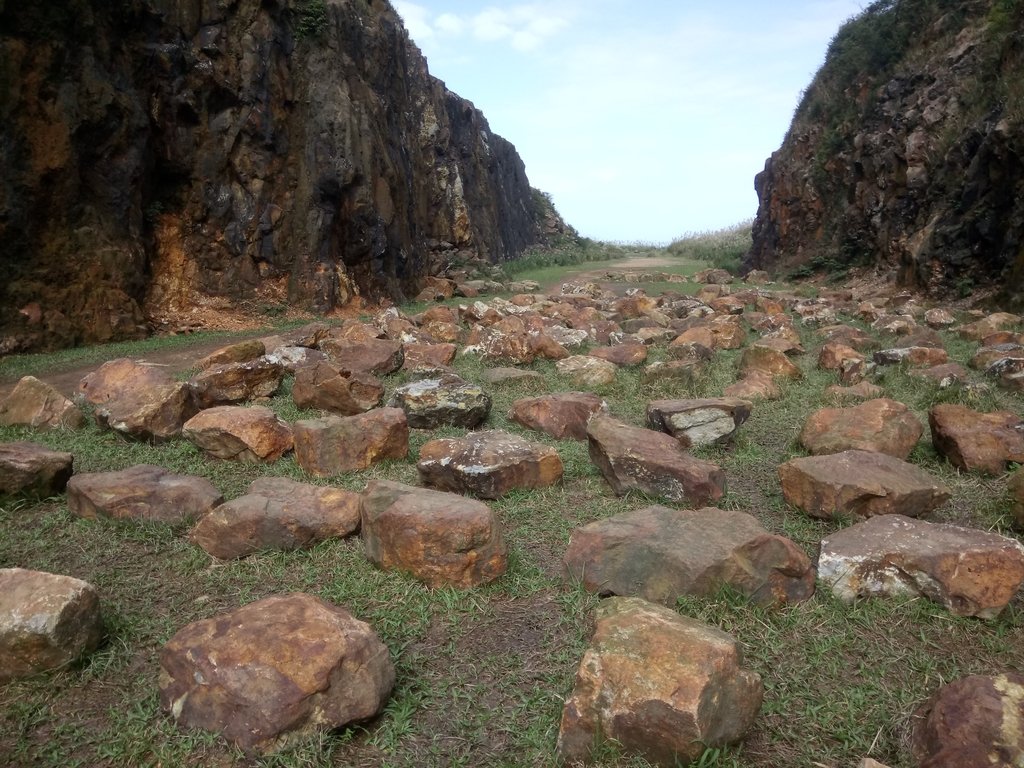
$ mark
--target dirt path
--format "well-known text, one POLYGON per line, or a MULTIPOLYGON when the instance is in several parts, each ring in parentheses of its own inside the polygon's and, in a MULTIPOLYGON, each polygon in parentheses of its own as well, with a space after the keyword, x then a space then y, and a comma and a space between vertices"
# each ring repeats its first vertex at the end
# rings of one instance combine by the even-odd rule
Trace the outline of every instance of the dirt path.
POLYGON ((569 281, 578 282, 597 282, 604 290, 621 283, 610 284, 602 279, 609 273, 618 273, 650 271, 678 265, 679 260, 666 256, 637 256, 626 258, 612 265, 606 265, 600 268, 587 268, 585 264, 580 264, 580 271, 567 274, 559 280, 541 286, 541 292, 548 293, 558 290, 562 283, 569 281))

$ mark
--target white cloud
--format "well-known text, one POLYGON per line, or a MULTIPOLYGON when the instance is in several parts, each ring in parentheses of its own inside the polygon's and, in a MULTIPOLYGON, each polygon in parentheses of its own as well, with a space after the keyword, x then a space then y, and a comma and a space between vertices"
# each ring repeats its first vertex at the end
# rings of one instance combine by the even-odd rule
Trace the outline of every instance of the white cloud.
POLYGON ((413 40, 420 44, 435 37, 430 22, 430 12, 424 7, 406 0, 394 0, 393 5, 403 21, 406 29, 413 40))
POLYGON ((448 35, 454 36, 458 36, 462 34, 466 27, 466 22, 455 14, 447 13, 439 15, 435 23, 435 26, 438 32, 448 35))
POLYGON ((565 9, 537 4, 519 4, 506 7, 490 6, 472 15, 462 15, 446 12, 434 17, 426 7, 407 0, 395 0, 394 6, 402 18, 411 37, 421 46, 436 42, 439 37, 458 38, 469 33, 474 40, 485 43, 506 42, 514 49, 521 52, 529 52, 537 50, 569 25, 571 14, 565 9))

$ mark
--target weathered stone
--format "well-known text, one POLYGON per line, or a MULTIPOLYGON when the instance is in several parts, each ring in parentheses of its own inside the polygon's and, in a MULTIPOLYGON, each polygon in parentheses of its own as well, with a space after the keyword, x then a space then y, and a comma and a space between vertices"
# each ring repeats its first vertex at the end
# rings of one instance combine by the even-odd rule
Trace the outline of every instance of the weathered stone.
POLYGON ((492 404, 491 398, 480 386, 468 382, 453 373, 436 378, 424 379, 406 384, 397 388, 388 402, 389 407, 402 409, 406 414, 409 426, 418 429, 432 429, 442 426, 458 426, 473 429, 487 420, 492 404))
POLYGON ((867 381, 862 381, 853 386, 845 387, 841 385, 832 385, 826 388, 825 395, 827 398, 839 401, 852 400, 870 400, 880 398, 883 394, 883 389, 880 387, 867 381))
POLYGON ((464 438, 431 440, 421 448, 417 467, 420 479, 424 484, 448 491, 473 494, 488 499, 496 499, 517 488, 529 489, 546 487, 558 482, 563 475, 563 464, 557 451, 552 447, 528 441, 518 436, 498 430, 468 433, 464 438))
POLYGON ((597 415, 590 420, 588 427, 588 449, 591 460, 619 496, 633 489, 674 501, 700 505, 719 499, 724 495, 725 474, 718 466, 691 456, 677 439, 663 433, 627 425, 607 416, 597 415))
POLYGON ((696 760, 705 750, 740 740, 753 722, 763 701, 763 685, 757 673, 743 669, 740 647, 732 636, 658 605, 635 598, 613 598, 602 602, 597 609, 595 632, 578 668, 573 692, 564 704, 557 745, 558 759, 571 764, 591 762, 593 750, 604 741, 614 741, 629 752, 638 753, 656 765, 670 768, 696 760))
POLYGON ((794 364, 787 355, 775 349, 757 345, 751 345, 746 348, 741 356, 738 367, 741 377, 752 371, 760 371, 768 374, 775 378, 782 378, 796 380, 803 378, 803 374, 799 367, 794 364))
POLYGON ((962 338, 974 341, 979 341, 992 333, 1017 327, 1023 321, 1020 316, 1003 312, 997 312, 975 322, 962 326, 959 333, 962 338))
POLYGON ((8 396, 0 402, 0 425, 13 426, 27 426, 36 429, 50 429, 61 428, 78 429, 85 425, 85 417, 76 405, 53 387, 32 376, 27 376, 20 379, 8 396))
POLYGON ((981 348, 972 356, 968 363, 969 367, 975 370, 984 370, 997 361, 1009 358, 1019 358, 1024 357, 1024 345, 1013 343, 1006 343, 981 348))
POLYGON ((494 385, 513 384, 539 388, 543 388, 545 384, 544 376, 536 371, 513 368, 498 367, 484 370, 480 376, 484 383, 494 385))
POLYGON ((31 442, 17 441, 19 442, 0 443, 0 495, 25 493, 42 497, 54 495, 63 492, 67 483, 73 472, 73 455, 65 452, 55 451, 31 442))
POLYGON ((851 361, 864 361, 865 357, 862 353, 841 341, 833 340, 825 343, 820 350, 817 365, 821 370, 840 370, 851 361))
POLYGON ((905 404, 885 398, 878 398, 851 407, 818 410, 807 419, 800 435, 800 443, 814 455, 836 453, 848 450, 863 450, 885 453, 905 460, 923 433, 923 426, 905 404))
POLYGON ((401 342, 384 339, 368 338, 360 340, 353 340, 342 338, 331 338, 320 341, 320 349, 327 354, 330 359, 343 369, 353 372, 358 372, 381 376, 387 375, 400 369, 404 360, 403 348, 401 342))
POLYGON ((404 358, 402 369, 410 371, 418 368, 431 367, 442 367, 450 365, 453 361, 457 352, 457 346, 452 343, 408 343, 403 346, 404 358))
POLYGON ((886 349, 875 352, 872 360, 878 365, 896 365, 905 364, 911 367, 930 367, 944 364, 948 362, 949 358, 948 352, 944 349, 940 348, 920 346, 909 346, 903 347, 886 349))
POLYGON ((861 329, 846 325, 835 325, 822 328, 817 332, 825 339, 826 344, 834 342, 851 348, 862 353, 878 348, 878 342, 872 337, 861 329))
POLYGON ((99 646, 104 634, 98 593, 91 584, 73 577, 17 568, 2 568, 0 572, 0 683, 69 665, 99 646))
POLYGON ((692 385, 703 368, 703 364, 695 359, 685 359, 683 360, 658 361, 645 366, 642 376, 645 383, 663 382, 671 382, 683 385, 692 385))
POLYGON ((590 389, 608 385, 615 381, 618 368, 614 363, 589 356, 572 356, 556 363, 556 369, 558 373, 568 377, 574 385, 590 389))
POLYGON ((715 337, 707 327, 699 326, 685 330, 670 343, 667 351, 670 356, 679 359, 710 360, 714 356, 715 346, 715 337))
POLYGON ((882 515, 842 530, 821 541, 818 569, 819 578, 841 600, 852 601, 860 597, 901 595, 922 596, 941 604, 956 615, 995 618, 1015 595, 1024 579, 1024 546, 1012 539, 984 531, 930 523, 898 515, 882 515))
POLYGON ((119 471, 76 474, 67 484, 67 504, 70 511, 79 517, 93 519, 101 517, 170 523, 179 523, 192 520, 206 514, 223 501, 223 496, 217 488, 205 478, 175 474, 162 467, 151 465, 139 465, 119 471))
POLYGON ((291 396, 299 409, 319 409, 346 416, 365 412, 376 407, 381 403, 384 393, 383 383, 370 373, 351 372, 330 361, 322 361, 311 366, 303 368, 296 372, 291 396))
POLYGON ((487 362, 517 365, 528 365, 534 361, 537 354, 529 336, 520 320, 520 329, 510 330, 494 327, 482 327, 474 329, 467 341, 462 354, 478 354, 487 362))
POLYGON ((934 308, 926 311, 924 315, 925 322, 931 329, 946 329, 956 324, 956 316, 950 311, 943 308, 934 308))
POLYGON ((814 572, 809 559, 790 539, 768 533, 752 515, 706 507, 695 511, 653 506, 639 510, 621 513, 574 530, 564 559, 567 576, 589 591, 602 595, 636 596, 673 607, 680 596, 711 597, 727 585, 765 606, 802 602, 814 593, 814 572))
POLYGON ((914 757, 920 768, 961 768, 989 766, 1008 767, 1024 764, 1024 675, 1011 672, 995 676, 972 675, 942 686, 915 714, 916 725, 912 739, 914 757))
POLYGON ((269 408, 262 406, 219 406, 202 411, 187 422, 182 429, 183 436, 212 458, 252 463, 276 461, 293 448, 292 428, 269 408))
POLYGON ((724 389, 722 394, 726 397, 753 400, 761 399, 770 400, 776 400, 782 398, 782 391, 775 379, 771 374, 763 371, 751 370, 744 375, 741 379, 724 389))
POLYGON ((513 403, 508 415, 509 419, 529 429, 542 432, 560 440, 565 439, 586 440, 587 423, 594 414, 607 410, 607 405, 601 397, 595 394, 583 392, 565 392, 518 400, 513 403))
POLYGON ((1018 528, 1024 528, 1024 471, 1017 469, 1010 477, 1008 481, 1008 487, 1011 503, 1011 511, 1014 516, 1015 522, 1018 528))
POLYGON ((159 705, 181 726, 217 732, 248 753, 272 753, 321 731, 372 718, 381 711, 394 683, 395 671, 386 648, 369 625, 354 618, 349 612, 313 596, 299 593, 271 597, 182 627, 160 651, 159 705))
POLYGON ((277 392, 284 378, 285 370, 281 365, 264 357, 250 362, 225 364, 212 367, 194 376, 189 382, 195 402, 200 409, 240 403, 259 398, 271 397, 277 392))
POLYGON ((852 450, 828 455, 797 458, 780 465, 778 470, 783 492, 787 502, 803 510, 813 517, 829 519, 839 516, 868 517, 886 514, 898 514, 910 517, 925 515, 947 502, 951 496, 950 490, 930 474, 913 465, 886 454, 868 451, 852 450))
POLYGON ((220 365, 236 363, 245 363, 257 360, 262 357, 268 352, 265 343, 262 339, 251 339, 232 344, 221 348, 198 360, 195 367, 201 370, 206 370, 220 365))
POLYGON ((647 348, 642 344, 617 344, 612 346, 591 348, 588 352, 588 356, 608 361, 618 366, 627 367, 639 365, 646 361, 648 354, 647 348))
POLYGON ((946 389, 955 385, 967 383, 970 377, 968 371, 962 366, 957 363, 946 363, 941 365, 925 368, 909 370, 910 375, 933 382, 941 389, 946 389))
POLYGON ((123 358, 108 362, 81 380, 79 390, 87 402, 95 406, 94 416, 99 426, 116 431, 128 437, 146 441, 161 442, 180 435, 182 425, 198 411, 188 383, 174 381, 164 368, 123 358))
POLYGON ((493 581, 507 570, 507 548, 498 516, 484 503, 455 494, 409 486, 389 481, 371 481, 361 497, 362 537, 368 558, 382 569, 406 571, 430 587, 451 586, 467 588, 493 581))
POLYGON ((282 366, 286 371, 293 374, 301 369, 329 359, 326 354, 316 349, 298 346, 281 346, 266 355, 267 359, 282 366))
POLYGON ((734 435, 739 426, 749 418, 753 405, 750 401, 734 398, 713 398, 709 399, 651 401, 647 406, 647 418, 651 428, 670 434, 689 446, 701 446, 728 442, 734 435))
POLYGON ((1024 421, 1012 412, 1004 411, 985 413, 975 411, 965 406, 947 403, 934 406, 928 414, 932 441, 936 451, 961 470, 997 475, 1004 472, 1008 463, 1024 463, 1024 421))
POLYGON ((315 476, 325 477, 365 469, 377 462, 389 459, 402 459, 407 456, 409 447, 409 428, 405 412, 396 408, 382 408, 351 417, 331 417, 296 422, 293 428, 296 461, 303 470, 315 476))
POLYGON ((189 533, 189 539, 213 556, 222 559, 240 558, 262 550, 290 550, 309 547, 323 540, 348 536, 358 531, 360 520, 360 497, 358 493, 339 488, 312 485, 296 482, 286 478, 263 477, 252 482, 245 495, 217 507, 201 518, 189 533))

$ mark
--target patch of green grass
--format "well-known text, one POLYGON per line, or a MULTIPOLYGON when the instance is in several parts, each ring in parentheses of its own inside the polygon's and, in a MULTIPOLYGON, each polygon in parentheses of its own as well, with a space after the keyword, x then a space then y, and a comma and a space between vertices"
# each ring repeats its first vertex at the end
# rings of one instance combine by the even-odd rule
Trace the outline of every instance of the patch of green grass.
POLYGON ((742 257, 750 250, 752 243, 751 225, 753 221, 749 220, 733 226, 714 231, 687 234, 673 241, 667 248, 667 252, 674 256, 704 262, 708 265, 726 270, 734 274, 739 274, 742 257))

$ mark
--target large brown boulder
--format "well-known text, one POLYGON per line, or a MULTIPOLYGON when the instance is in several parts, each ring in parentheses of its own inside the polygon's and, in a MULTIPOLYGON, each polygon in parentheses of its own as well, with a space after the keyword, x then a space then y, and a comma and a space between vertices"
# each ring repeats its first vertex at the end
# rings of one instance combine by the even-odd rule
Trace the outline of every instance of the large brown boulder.
POLYGON ((273 396, 280 387, 286 371, 282 364, 264 357, 246 362, 228 363, 211 367, 192 377, 189 382, 195 402, 200 409, 240 403, 259 398, 267 398, 273 396))
POLYGON ((542 432, 560 440, 565 439, 586 440, 587 423, 592 416, 607 409, 607 405, 601 397, 593 393, 581 392, 564 392, 536 397, 519 399, 513 403, 508 415, 509 419, 529 429, 542 432))
POLYGON ((404 459, 409 451, 409 427, 404 410, 396 408, 383 408, 350 417, 332 417, 296 422, 293 427, 296 461, 303 470, 315 476, 325 477, 365 469, 377 462, 389 459, 404 459))
POLYGON ((63 492, 68 481, 72 475, 74 458, 72 454, 53 450, 31 442, 17 441, 8 443, 0 443, 0 496, 25 493, 42 497, 54 495, 63 492))
POLYGON ((803 371, 784 353, 771 347, 760 345, 752 345, 743 350, 738 366, 741 378, 753 371, 766 373, 777 379, 783 379, 798 380, 803 378, 803 371))
POLYGON ((409 486, 389 481, 371 481, 363 492, 361 505, 362 523, 361 534, 368 558, 383 569, 405 571, 431 587, 450 586, 466 588, 493 581, 507 570, 507 548, 499 518, 485 503, 454 494, 409 486))
POLYGON ((369 625, 353 617, 348 611, 310 595, 300 593, 271 597, 182 627, 160 651, 159 706, 181 726, 217 732, 248 753, 272 753, 318 732, 371 718, 381 711, 394 683, 395 671, 387 649, 369 625))
POLYGON ((215 486, 204 478, 175 474, 162 467, 151 465, 140 465, 118 471, 76 474, 67 484, 67 502, 69 511, 80 517, 92 519, 101 517, 170 523, 179 523, 203 516, 223 501, 223 496, 215 486))
POLYGON ((487 499, 500 498, 514 489, 530 489, 548 487, 562 479, 563 464, 557 451, 552 447, 532 442, 513 434, 498 429, 468 433, 464 438, 438 439, 427 442, 420 451, 417 469, 422 483, 447 491, 472 494, 487 499))
POLYGON ((781 398, 783 392, 773 376, 767 372, 756 370, 750 370, 743 377, 723 390, 723 396, 748 400, 777 400, 781 398))
POLYGON ((790 539, 767 532, 754 517, 741 512, 707 508, 692 511, 653 506, 600 520, 574 531, 564 560, 567 576, 589 591, 604 595, 636 596, 672 607, 683 594, 709 598, 728 585, 762 605, 779 605, 804 601, 814 593, 814 573, 809 558, 790 539))
POLYGON ((739 741, 753 723, 763 701, 763 687, 759 674, 742 668, 743 660, 739 645, 732 636, 668 609, 634 598, 613 598, 602 602, 598 608, 594 634, 579 666, 573 690, 564 705, 557 743, 558 759, 571 764, 591 762, 594 749, 604 741, 614 740, 626 751, 639 754, 655 765, 671 768, 693 762, 707 749, 739 741))
POLYGON ((659 400, 648 403, 646 413, 651 428, 671 435, 689 446, 700 446, 725 443, 731 440, 739 426, 749 418, 754 403, 738 398, 712 398, 684 400, 659 400))
POLYGON ((422 368, 436 368, 448 366, 453 362, 457 352, 457 346, 453 343, 406 343, 404 347, 404 360, 402 368, 410 371, 422 368))
POLYGON ((886 515, 872 518, 837 532, 822 541, 818 566, 819 578, 840 599, 850 602, 861 597, 897 595, 922 596, 941 604, 957 616, 996 617, 1015 595, 1024 579, 1024 546, 1015 540, 989 532, 921 521, 898 515, 886 515))
POLYGON ((642 364, 647 360, 648 352, 647 347, 640 343, 624 344, 593 348, 588 351, 589 356, 608 361, 620 367, 629 367, 642 364))
POLYGON ((609 361, 587 355, 575 355, 556 362, 556 369, 558 373, 569 378, 573 385, 590 389, 608 385, 615 381, 618 370, 618 366, 609 361))
POLYGON ((383 383, 372 374, 349 371, 330 361, 321 361, 313 365, 302 368, 295 373, 292 394, 293 401, 299 409, 319 409, 345 416, 353 415, 371 410, 381 403, 384 393, 383 383))
POLYGON ((73 577, 17 568, 0 568, 0 683, 70 664, 98 647, 104 633, 98 593, 91 584, 73 577))
POLYGON ((339 488, 300 483, 286 478, 264 477, 251 482, 245 495, 217 507, 201 518, 189 533, 189 539, 210 554, 220 559, 240 558, 263 550, 284 551, 309 547, 323 540, 348 536, 356 532, 360 522, 360 497, 358 493, 339 488))
POLYGON ((11 426, 26 426, 36 429, 50 429, 61 428, 78 429, 85 425, 85 418, 81 410, 71 401, 53 387, 32 376, 27 376, 20 379, 8 396, 0 402, 0 425, 11 426))
POLYGON ((842 452, 848 450, 864 450, 885 453, 905 460, 917 443, 923 432, 923 425, 905 404, 886 398, 878 398, 853 406, 842 408, 820 409, 807 418, 800 435, 800 442, 807 450, 816 455, 842 452))
POLYGON ((591 459, 618 496, 635 489, 673 501, 701 505, 721 498, 725 491, 725 474, 718 466, 691 456, 677 439, 661 432, 630 426, 604 415, 597 415, 588 423, 588 451, 591 459))
POLYGON ((357 340, 338 338, 329 338, 321 341, 319 345, 320 350, 326 353, 330 359, 340 367, 351 372, 360 372, 380 376, 388 375, 400 369, 404 361, 404 356, 401 342, 384 339, 368 338, 357 340))
POLYGON ((277 461, 294 446, 292 429, 269 408, 261 406, 219 406, 202 411, 184 424, 182 431, 183 436, 212 458, 250 463, 277 461))
POLYGON ((442 426, 458 426, 472 429, 482 424, 488 417, 492 404, 491 396, 477 385, 468 382, 453 373, 439 377, 415 381, 397 388, 388 402, 389 408, 401 408, 405 413, 410 427, 420 429, 432 429, 442 426))
POLYGON ((924 470, 887 454, 869 451, 851 450, 833 454, 797 458, 780 465, 778 470, 784 496, 787 502, 803 510, 813 517, 828 519, 844 516, 865 518, 885 514, 898 514, 910 517, 925 515, 946 503, 952 497, 949 488, 924 470))
POLYGON ((997 475, 1003 473, 1009 463, 1024 463, 1024 420, 1012 412, 1005 411, 985 413, 975 411, 965 406, 947 403, 934 406, 929 413, 929 422, 933 444, 936 450, 955 466, 962 470, 997 475))
POLYGON ((216 350, 197 361, 195 367, 201 370, 205 370, 227 364, 252 362, 262 357, 268 352, 275 351, 267 349, 263 339, 250 339, 231 344, 216 350))

